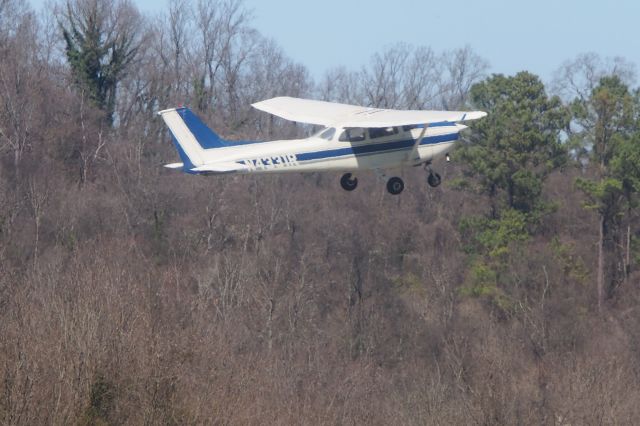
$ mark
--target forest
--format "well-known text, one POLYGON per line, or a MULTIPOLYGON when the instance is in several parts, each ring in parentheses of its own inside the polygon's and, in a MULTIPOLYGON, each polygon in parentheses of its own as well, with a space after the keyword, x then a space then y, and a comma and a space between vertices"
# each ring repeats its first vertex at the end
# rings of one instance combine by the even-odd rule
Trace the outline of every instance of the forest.
POLYGON ((0 425, 398 424, 409 425, 477 424, 614 425, 640 423, 640 97, 634 63, 587 52, 560 63, 549 82, 526 70, 510 75, 489 72, 490 64, 469 46, 444 51, 433 45, 394 44, 383 48, 367 62, 331 69, 319 79, 252 26, 252 13, 241 0, 173 0, 161 14, 144 14, 128 0, 60 0, 37 11, 21 0, 0 0, 0 425), (487 110, 488 116, 471 124, 449 161, 433 164, 444 180, 439 188, 430 188, 420 167, 397 171, 407 184, 401 196, 389 195, 373 173, 363 173, 357 191, 342 191, 337 173, 262 175, 191 176, 161 167, 179 159, 157 111, 185 103, 225 138, 264 140, 308 135, 314 129, 272 118, 249 107, 252 102, 283 95, 397 109, 487 110))

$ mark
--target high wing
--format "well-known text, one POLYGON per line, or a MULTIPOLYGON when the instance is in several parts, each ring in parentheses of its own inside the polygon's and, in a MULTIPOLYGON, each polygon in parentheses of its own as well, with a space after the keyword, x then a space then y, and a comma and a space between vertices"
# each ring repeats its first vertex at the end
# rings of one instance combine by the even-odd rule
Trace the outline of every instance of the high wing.
POLYGON ((487 115, 484 111, 473 111, 469 112, 457 111, 398 110, 371 108, 345 104, 289 97, 277 97, 252 104, 254 108, 291 121, 327 126, 380 128, 386 127, 447 122, 455 122, 478 119, 487 115))

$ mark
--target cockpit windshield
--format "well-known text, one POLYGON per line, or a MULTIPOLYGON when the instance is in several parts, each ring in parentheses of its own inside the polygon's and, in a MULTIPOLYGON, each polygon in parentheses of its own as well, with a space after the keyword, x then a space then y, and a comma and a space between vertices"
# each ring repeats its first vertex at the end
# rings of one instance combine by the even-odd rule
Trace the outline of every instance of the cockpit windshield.
POLYGON ((320 133, 319 137, 326 140, 331 140, 335 134, 336 130, 335 128, 329 128, 320 133))
POLYGON ((328 128, 324 127, 312 136, 313 137, 321 138, 327 140, 331 140, 335 134, 336 130, 334 127, 328 128))

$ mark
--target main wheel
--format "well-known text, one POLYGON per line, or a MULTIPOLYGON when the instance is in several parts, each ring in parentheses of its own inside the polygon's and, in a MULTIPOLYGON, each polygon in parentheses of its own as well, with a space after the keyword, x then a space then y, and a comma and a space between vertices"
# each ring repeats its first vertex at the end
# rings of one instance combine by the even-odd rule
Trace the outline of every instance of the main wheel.
POLYGON ((441 178, 439 174, 437 173, 430 173, 427 179, 428 183, 431 187, 435 187, 439 186, 441 182, 441 178))
POLYGON ((351 173, 345 173, 341 178, 340 183, 343 189, 347 191, 352 191, 357 187, 358 179, 354 177, 353 179, 351 173))
POLYGON ((403 190, 404 188, 404 184, 402 179, 398 177, 391 177, 387 182, 387 188, 388 192, 394 195, 400 194, 403 190))

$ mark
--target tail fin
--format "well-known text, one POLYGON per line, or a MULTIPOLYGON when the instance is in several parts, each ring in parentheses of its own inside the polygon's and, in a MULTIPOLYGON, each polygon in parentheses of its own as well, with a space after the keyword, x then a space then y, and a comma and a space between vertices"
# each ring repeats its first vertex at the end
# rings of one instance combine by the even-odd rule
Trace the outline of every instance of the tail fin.
POLYGON ((203 150, 208 149, 220 148, 226 146, 223 140, 209 128, 193 113, 187 108, 179 108, 164 110, 159 112, 164 121, 169 128, 173 137, 173 141, 183 162, 183 170, 187 171, 204 164, 203 154, 203 150))

